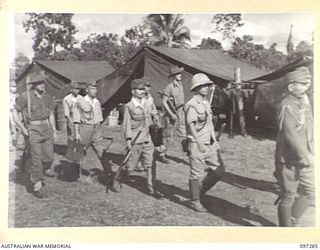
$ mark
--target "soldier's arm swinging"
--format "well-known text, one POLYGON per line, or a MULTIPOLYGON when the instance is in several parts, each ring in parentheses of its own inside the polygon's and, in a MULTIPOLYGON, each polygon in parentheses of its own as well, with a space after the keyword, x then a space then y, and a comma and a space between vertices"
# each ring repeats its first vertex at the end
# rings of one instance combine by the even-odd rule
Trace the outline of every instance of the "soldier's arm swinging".
POLYGON ((55 118, 53 113, 52 111, 50 112, 49 121, 50 125, 53 132, 54 137, 56 138, 56 131, 55 118))
POLYGON ((29 136, 28 130, 27 129, 24 125, 23 122, 22 122, 20 117, 21 117, 18 111, 19 110, 14 109, 13 112, 13 119, 17 125, 18 127, 25 136, 29 136))

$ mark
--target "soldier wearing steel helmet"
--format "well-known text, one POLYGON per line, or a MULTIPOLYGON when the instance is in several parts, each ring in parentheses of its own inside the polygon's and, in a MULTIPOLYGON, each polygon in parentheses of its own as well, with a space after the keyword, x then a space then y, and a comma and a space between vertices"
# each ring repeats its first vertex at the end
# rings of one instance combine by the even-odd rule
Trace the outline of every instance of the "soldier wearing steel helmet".
POLYGON ((191 196, 190 207, 198 212, 206 212, 206 210, 201 203, 200 198, 221 179, 221 174, 219 169, 220 163, 217 150, 219 146, 216 141, 214 127, 212 121, 212 113, 209 102, 206 98, 210 87, 213 83, 205 74, 200 73, 193 76, 190 90, 194 92, 194 96, 186 103, 185 107, 187 131, 189 139, 189 146, 190 172, 189 181, 189 185, 191 196), (207 175, 205 177, 205 171, 207 171, 207 175))
POLYGON ((281 193, 281 199, 278 208, 279 225, 288 227, 292 226, 299 225, 299 220, 306 211, 308 207, 313 205, 315 197, 314 174, 313 128, 313 121, 312 110, 306 93, 310 87, 311 81, 311 76, 307 67, 300 67, 286 75, 286 82, 287 94, 277 108, 277 120, 278 130, 275 155, 275 162, 276 168, 275 175, 279 182, 281 193))

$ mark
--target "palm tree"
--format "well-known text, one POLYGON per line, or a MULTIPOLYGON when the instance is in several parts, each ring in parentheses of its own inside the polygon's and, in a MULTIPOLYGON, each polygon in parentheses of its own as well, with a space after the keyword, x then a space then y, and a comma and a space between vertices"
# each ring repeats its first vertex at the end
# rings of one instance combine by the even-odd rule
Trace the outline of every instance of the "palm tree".
POLYGON ((184 19, 182 19, 181 14, 149 14, 146 18, 144 23, 145 27, 148 31, 148 35, 150 38, 149 42, 153 45, 172 47, 186 47, 184 48, 190 47, 189 42, 191 41, 189 28, 183 25, 184 23, 184 19))

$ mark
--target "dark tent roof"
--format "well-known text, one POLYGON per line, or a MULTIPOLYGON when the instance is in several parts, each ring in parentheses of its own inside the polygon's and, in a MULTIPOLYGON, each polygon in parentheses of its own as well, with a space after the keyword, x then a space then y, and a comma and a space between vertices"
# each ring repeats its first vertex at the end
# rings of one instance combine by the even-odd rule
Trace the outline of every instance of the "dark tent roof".
MULTIPOLYGON (((262 119, 264 123, 269 124, 275 125, 275 120, 276 106, 278 102, 280 102, 286 93, 285 86, 285 82, 286 83, 284 78, 287 73, 296 69, 297 67, 304 66, 308 67, 313 76, 313 60, 302 58, 290 63, 278 70, 269 74, 262 76, 253 80, 257 83, 256 87, 254 105, 254 112, 262 119)), ((313 85, 312 83, 309 93, 309 99, 313 105, 313 85)))
POLYGON ((171 65, 177 65, 185 68, 182 74, 182 78, 184 86, 186 101, 193 95, 189 90, 191 78, 195 73, 203 72, 207 74, 216 84, 221 85, 225 84, 233 79, 234 67, 240 67, 241 71, 241 76, 243 80, 249 80, 267 73, 233 58, 218 50, 201 50, 191 49, 167 48, 151 46, 147 46, 142 49, 124 65, 120 67, 115 71, 106 77, 98 81, 99 86, 98 97, 102 104, 107 104, 124 102, 128 102, 131 96, 130 89, 130 84, 131 80, 145 76, 149 76, 152 80, 152 84, 151 93, 155 100, 156 105, 159 106, 161 102, 159 92, 163 90, 169 82, 168 76, 171 65))
POLYGON ((197 49, 176 49, 161 47, 150 46, 149 48, 155 52, 168 57, 177 61, 183 62, 187 65, 207 74, 215 76, 222 79, 230 81, 234 79, 233 75, 234 73, 234 67, 240 67, 241 71, 241 79, 245 81, 261 75, 265 74, 266 72, 252 66, 242 61, 240 61, 230 56, 223 53, 223 51, 214 49, 203 50, 197 49))
POLYGON ((64 97, 69 91, 68 85, 70 81, 86 82, 92 80, 98 80, 110 74, 114 69, 108 62, 104 61, 62 61, 40 60, 35 60, 16 80, 18 88, 17 90, 20 94, 25 90, 25 84, 27 75, 32 72, 44 71, 46 75, 48 75, 46 88, 49 94, 58 100, 64 97))
POLYGON ((92 80, 98 80, 104 77, 115 69, 106 61, 60 61, 40 60, 36 61, 36 62, 49 69, 65 77, 70 80, 81 82, 86 82, 92 80))

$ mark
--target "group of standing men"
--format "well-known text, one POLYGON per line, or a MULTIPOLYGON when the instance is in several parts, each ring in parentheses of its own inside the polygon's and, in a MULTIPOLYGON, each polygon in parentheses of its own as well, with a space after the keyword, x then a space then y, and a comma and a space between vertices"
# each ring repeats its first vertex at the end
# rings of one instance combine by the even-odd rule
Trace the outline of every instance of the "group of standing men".
MULTIPOLYGON (((314 200, 312 128, 313 123, 311 110, 306 94, 310 84, 311 75, 307 69, 303 67, 287 74, 287 95, 279 106, 278 117, 278 133, 276 155, 276 168, 275 175, 280 185, 281 191, 281 200, 278 211, 280 226, 292 226, 293 220, 297 221, 314 200)), ((175 131, 180 138, 188 141, 188 153, 190 164, 189 187, 191 196, 189 207, 198 212, 206 212, 203 202, 206 192, 210 189, 222 178, 225 171, 215 134, 211 106, 207 99, 210 88, 214 83, 203 73, 196 74, 192 77, 190 89, 195 95, 185 104, 183 86, 181 81, 183 69, 173 65, 170 69, 169 77, 171 81, 163 92, 162 102, 165 113, 164 120, 168 123, 174 124, 175 131)), ((160 156, 164 162, 168 162, 165 156, 166 149, 162 139, 162 135, 152 133, 152 127, 161 125, 162 118, 154 104, 150 91, 152 80, 146 76, 139 79, 134 79, 131 83, 132 99, 124 107, 123 129, 127 149, 130 153, 124 167, 119 167, 116 177, 113 181, 112 190, 116 192, 121 192, 121 183, 130 176, 140 160, 147 173, 147 193, 158 198, 163 196, 156 187, 156 170, 155 157, 160 156)), ((45 196, 42 188, 43 184, 43 173, 48 176, 54 176, 52 165, 54 157, 53 148, 53 141, 56 134, 55 124, 52 109, 52 98, 45 93, 45 78, 42 74, 32 73, 28 82, 32 87, 30 91, 23 94, 16 102, 15 107, 14 118, 23 135, 27 137, 30 148, 30 156, 27 170, 32 191, 36 197, 41 198, 45 196), (23 123, 20 118, 19 112, 27 114, 27 119, 23 123)), ((92 146, 104 167, 106 160, 103 155, 104 147, 101 125, 103 120, 100 102, 96 99, 97 89, 97 82, 90 82, 87 86, 87 93, 84 97, 78 95, 79 87, 76 82, 71 82, 71 93, 64 98, 63 103, 68 125, 68 135, 71 139, 81 142, 85 148, 92 146)))

